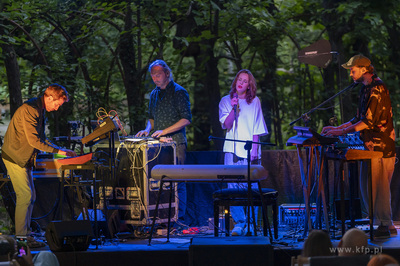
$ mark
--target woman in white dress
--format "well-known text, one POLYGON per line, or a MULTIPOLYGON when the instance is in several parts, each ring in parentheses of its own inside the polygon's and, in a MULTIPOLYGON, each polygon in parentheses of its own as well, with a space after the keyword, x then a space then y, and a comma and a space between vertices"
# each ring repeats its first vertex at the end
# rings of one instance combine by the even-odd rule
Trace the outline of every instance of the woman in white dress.
MULTIPOLYGON (((242 69, 237 74, 232 84, 229 94, 223 97, 219 104, 219 119, 223 129, 226 129, 226 138, 245 141, 259 142, 260 136, 268 134, 268 130, 266 126, 262 111, 260 100, 256 95, 257 85, 254 77, 250 71, 246 69, 242 69)), ((241 142, 225 141, 223 149, 225 153, 225 157, 224 161, 225 165, 235 165, 233 164, 247 165, 247 152, 244 148, 245 143, 241 142)), ((235 222, 235 226, 232 231, 232 235, 241 235, 244 233, 246 222, 245 208, 240 206, 238 207, 231 207, 231 215, 235 222)), ((259 144, 253 144, 250 156, 251 163, 260 163, 261 155, 261 148, 259 144)), ((240 187, 247 188, 247 185, 243 183, 229 183, 228 188, 240 187)))

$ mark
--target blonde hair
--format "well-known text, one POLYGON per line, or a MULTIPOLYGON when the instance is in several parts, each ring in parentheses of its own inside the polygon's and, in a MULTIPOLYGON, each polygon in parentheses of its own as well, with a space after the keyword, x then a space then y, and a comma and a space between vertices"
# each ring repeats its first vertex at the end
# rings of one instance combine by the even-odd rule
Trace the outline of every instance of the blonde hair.
POLYGON ((61 98, 63 98, 65 102, 67 102, 69 101, 69 97, 68 93, 65 88, 61 85, 54 83, 56 84, 52 84, 45 90, 44 95, 47 97, 51 96, 55 99, 53 100, 58 100, 61 98))

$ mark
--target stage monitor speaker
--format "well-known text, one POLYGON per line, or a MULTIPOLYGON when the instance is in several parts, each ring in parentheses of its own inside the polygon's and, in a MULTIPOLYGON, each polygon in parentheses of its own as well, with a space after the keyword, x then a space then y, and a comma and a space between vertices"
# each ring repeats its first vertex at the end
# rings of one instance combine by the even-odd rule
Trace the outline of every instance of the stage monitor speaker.
MULTIPOLYGON (((118 210, 107 210, 107 220, 106 222, 106 217, 103 210, 97 210, 98 235, 99 236, 103 234, 106 238, 112 238, 116 237, 116 235, 120 230, 120 224, 121 224, 119 215, 118 210)), ((94 215, 95 213, 93 209, 88 209, 88 217, 91 222, 93 230, 94 228, 95 230, 94 220, 95 222, 94 215)), ((78 216, 77 220, 84 220, 83 217, 82 213, 78 216)))
POLYGON ((90 220, 82 220, 80 221, 53 221, 48 224, 45 235, 48 244, 51 251, 86 251, 88 248, 93 237, 93 231, 90 220))
POLYGON ((199 238, 192 238, 189 248, 189 266, 212 265, 250 265, 254 266, 259 265, 274 265, 273 247, 269 243, 269 239, 266 237, 256 237, 247 236, 243 237, 217 237, 209 238, 205 237, 199 238))

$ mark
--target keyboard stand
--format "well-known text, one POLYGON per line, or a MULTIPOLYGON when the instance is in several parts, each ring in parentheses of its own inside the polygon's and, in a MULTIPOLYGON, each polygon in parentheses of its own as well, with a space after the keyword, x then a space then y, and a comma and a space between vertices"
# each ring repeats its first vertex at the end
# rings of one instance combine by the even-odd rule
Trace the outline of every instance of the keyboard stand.
POLYGON ((81 192, 81 187, 93 186, 93 203, 94 221, 96 244, 96 249, 98 249, 98 228, 97 205, 97 187, 96 183, 100 181, 96 179, 97 166, 92 163, 85 163, 87 164, 66 165, 62 165, 60 169, 61 170, 60 191, 60 195, 58 209, 59 219, 62 220, 63 216, 63 208, 64 191, 65 187, 76 187, 79 200, 82 206, 82 215, 85 220, 90 220, 87 209, 83 205, 83 200, 81 192), (84 180, 87 182, 82 182, 82 180, 74 180, 74 170, 87 170, 92 171, 92 180, 84 180), (69 183, 66 182, 65 175, 65 171, 70 170, 70 174, 69 183))

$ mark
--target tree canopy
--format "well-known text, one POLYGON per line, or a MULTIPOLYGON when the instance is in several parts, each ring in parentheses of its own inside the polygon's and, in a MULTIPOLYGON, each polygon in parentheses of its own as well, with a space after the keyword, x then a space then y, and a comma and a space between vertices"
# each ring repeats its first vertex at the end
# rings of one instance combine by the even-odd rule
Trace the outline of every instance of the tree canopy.
MULTIPOLYGON (((96 119, 96 111, 102 107, 109 111, 115 110, 126 126, 129 134, 133 134, 145 127, 148 94, 154 87, 148 72, 148 66, 154 59, 162 59, 168 63, 174 73, 174 80, 189 91, 192 106, 193 122, 188 128, 189 150, 221 149, 222 143, 207 141, 210 134, 221 138, 224 134, 218 119, 218 104, 221 97, 227 94, 237 71, 243 68, 249 69, 257 79, 258 93, 270 134, 260 140, 277 144, 278 149, 285 148, 286 140, 295 133, 290 123, 351 83, 347 71, 339 66, 355 54, 362 53, 371 59, 379 75, 389 87, 396 122, 399 114, 400 99, 398 95, 400 72, 400 23, 400 1, 383 0, 378 2, 370 0, 349 1, 325 0, 249 0, 200 0, 194 1, 172 0, 167 1, 145 0, 109 1, 81 0, 3 0, 0 4, 0 83, 1 103, 10 105, 10 116, 27 98, 38 96, 50 83, 59 83, 66 86, 72 100, 57 112, 50 114, 50 129, 53 136, 66 134, 68 120, 79 120, 89 126, 90 120, 96 119), (329 41, 332 49, 332 61, 325 69, 299 62, 298 51, 322 39, 329 41)), ((308 126, 318 129, 337 119, 337 123, 345 122, 355 114, 357 90, 351 90, 345 94, 312 113, 308 126)), ((304 122, 300 120, 294 125, 303 126, 304 122)), ((400 126, 395 122, 396 133, 400 126)))

